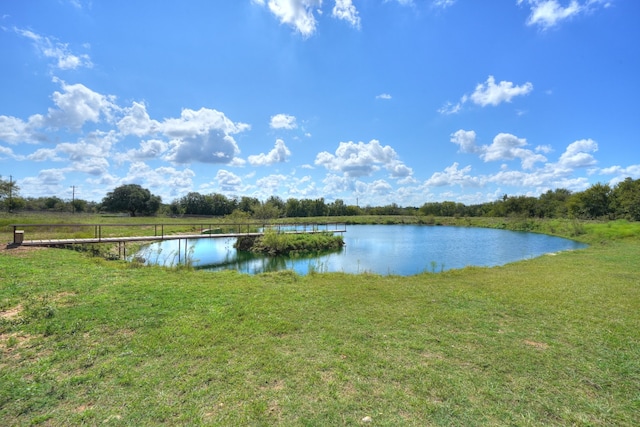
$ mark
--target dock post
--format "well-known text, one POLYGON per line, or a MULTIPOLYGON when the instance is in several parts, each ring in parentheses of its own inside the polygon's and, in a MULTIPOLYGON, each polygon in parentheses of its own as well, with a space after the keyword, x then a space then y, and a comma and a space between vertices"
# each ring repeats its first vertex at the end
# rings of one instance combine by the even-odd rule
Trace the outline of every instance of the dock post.
POLYGON ((22 244, 24 240, 24 231, 22 230, 16 230, 14 226, 14 237, 13 244, 16 245, 22 245, 22 244))

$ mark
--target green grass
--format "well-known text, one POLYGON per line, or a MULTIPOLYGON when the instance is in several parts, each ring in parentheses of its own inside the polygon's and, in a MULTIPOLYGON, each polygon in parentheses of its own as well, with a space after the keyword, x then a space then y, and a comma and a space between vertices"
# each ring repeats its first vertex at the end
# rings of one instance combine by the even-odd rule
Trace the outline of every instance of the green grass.
MULTIPOLYGON (((588 249, 537 258, 495 268, 472 268, 410 277, 313 273, 303 277, 287 272, 251 276, 230 272, 213 273, 194 270, 134 266, 62 250, 0 250, 0 425, 303 425, 308 426, 361 425, 363 416, 371 416, 373 426, 539 425, 636 426, 640 420, 640 243, 637 222, 580 224, 579 238, 592 243, 588 249)), ((535 226, 570 230, 575 225, 550 223, 535 226)))

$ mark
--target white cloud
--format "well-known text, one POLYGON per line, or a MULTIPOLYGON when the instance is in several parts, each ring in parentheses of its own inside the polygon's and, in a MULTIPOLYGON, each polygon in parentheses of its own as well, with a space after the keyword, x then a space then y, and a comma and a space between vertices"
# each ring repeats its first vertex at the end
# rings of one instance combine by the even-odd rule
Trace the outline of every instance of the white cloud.
POLYGON ((442 8, 446 8, 452 6, 454 3, 455 5, 456 0, 434 0, 433 5, 436 7, 442 8))
POLYGON ((279 187, 287 181, 287 177, 283 175, 279 174, 274 174, 257 180, 256 183, 257 187, 260 188, 262 194, 269 195, 277 194, 279 187))
POLYGON ((450 102, 446 102, 441 108, 437 110, 438 113, 446 115, 455 114, 456 114, 461 111, 462 107, 462 102, 457 102, 459 103, 454 104, 450 102))
POLYGON ((490 75, 485 82, 477 85, 474 91, 471 95, 464 94, 458 103, 454 104, 448 101, 437 111, 441 114, 449 115, 459 113, 462 109, 464 104, 470 101, 477 105, 484 107, 489 105, 496 106, 505 102, 510 102, 514 97, 526 95, 532 91, 533 87, 532 83, 527 82, 522 85, 518 86, 512 82, 506 81, 501 81, 496 85, 494 76, 490 75))
POLYGON ((566 20, 582 14, 588 13, 600 7, 610 7, 611 1, 607 0, 587 0, 581 2, 577 0, 571 0, 566 6, 562 6, 557 0, 518 0, 517 5, 525 4, 530 7, 531 13, 528 18, 526 24, 530 26, 538 26, 544 30, 555 26, 566 20))
POLYGON ((71 165, 67 170, 70 172, 79 172, 91 175, 97 176, 101 176, 107 173, 109 168, 109 163, 107 159, 102 157, 90 157, 86 158, 81 161, 73 161, 71 165))
POLYGON ((385 168, 390 172, 391 177, 397 179, 403 179, 409 177, 413 175, 413 170, 409 167, 399 161, 394 161, 385 168))
POLYGON ((65 174, 64 170, 58 169, 44 169, 39 172, 37 176, 33 177, 27 177, 20 181, 21 194, 40 195, 47 196, 45 195, 60 194, 62 191, 62 184, 65 179, 65 174))
POLYGON ((155 139, 154 139, 140 141, 140 149, 132 149, 125 152, 127 153, 115 155, 118 161, 128 161, 137 160, 154 159, 158 158, 168 150, 169 144, 164 141, 155 139))
POLYGON ((451 135, 451 141, 460 147, 460 152, 467 153, 477 154, 486 162, 508 160, 520 159, 524 169, 532 169, 536 163, 548 161, 546 157, 531 150, 522 148, 528 145, 525 139, 506 133, 501 133, 496 136, 491 144, 479 146, 476 143, 476 133, 473 131, 466 131, 461 129, 451 135))
POLYGON ((31 40, 36 49, 44 56, 55 60, 55 67, 63 70, 76 69, 82 67, 91 68, 93 65, 90 58, 87 54, 75 54, 70 51, 68 44, 59 42, 54 39, 41 35, 29 30, 14 28, 14 31, 21 36, 31 40))
POLYGON ((590 139, 584 139, 582 140, 576 141, 570 144, 560 158, 559 163, 561 166, 573 169, 591 166, 595 165, 597 162, 591 153, 598 151, 598 146, 596 142, 590 139))
POLYGON ((160 131, 169 137, 174 138, 170 142, 170 149, 165 158, 172 162, 184 164, 193 162, 210 163, 230 163, 240 151, 232 135, 250 129, 249 125, 242 123, 234 123, 221 112, 212 109, 203 108, 199 110, 183 109, 180 118, 167 119, 160 124, 160 131))
POLYGON ((215 181, 217 182, 221 190, 227 192, 240 192, 242 185, 242 179, 233 173, 222 169, 217 172, 215 181))
POLYGON ((23 156, 17 155, 15 154, 11 148, 2 146, 0 144, 0 159, 6 158, 8 157, 9 158, 19 160, 23 160, 23 156), (6 157, 2 157, 5 156, 7 156, 6 157))
POLYGON ((46 148, 42 148, 37 150, 33 153, 27 156, 28 159, 34 161, 38 162, 49 161, 60 161, 65 160, 58 156, 55 149, 46 148))
POLYGON ((360 28, 360 18, 357 10, 355 6, 353 5, 352 0, 335 0, 335 4, 332 11, 332 16, 338 19, 344 20, 351 24, 354 28, 360 28))
MULTIPOLYGON (((314 15, 314 8, 322 6, 322 0, 269 0, 266 3, 270 11, 284 24, 290 25, 304 37, 310 37, 316 30, 317 22, 314 15)), ((254 4, 265 5, 265 0, 254 0, 254 4)))
POLYGON ((287 161, 287 159, 291 154, 290 150, 286 146, 283 140, 277 138, 274 148, 268 154, 261 153, 258 155, 252 155, 248 157, 248 160, 251 165, 258 166, 266 166, 271 165, 277 163, 282 163, 287 161))
POLYGON ((111 185, 135 183, 155 189, 164 189, 168 188, 169 192, 165 196, 171 195, 175 197, 187 192, 193 185, 193 178, 195 174, 191 169, 187 168, 182 170, 178 170, 172 167, 161 167, 154 169, 144 162, 133 162, 130 166, 127 175, 111 185))
POLYGON ((134 135, 140 137, 153 134, 159 131, 160 123, 155 120, 151 120, 144 103, 133 102, 131 107, 123 109, 124 117, 118 121, 117 125, 120 131, 125 135, 134 135))
POLYGON ((436 172, 424 183, 428 187, 435 187, 459 185, 464 187, 471 186, 473 187, 481 184, 480 178, 470 176, 471 167, 469 165, 461 169, 458 168, 459 164, 455 162, 450 166, 445 168, 443 172, 436 172))
POLYGON ((393 97, 389 94, 387 93, 383 93, 378 95, 377 94, 376 99, 390 100, 393 97))
POLYGON ((289 130, 297 128, 296 117, 291 115, 283 114, 278 114, 271 117, 270 123, 270 127, 274 129, 287 129, 289 130))
POLYGON ((460 152, 465 153, 476 153, 481 148, 476 145, 476 135, 475 131, 467 131, 460 129, 451 135, 450 141, 460 146, 460 152))
POLYGON ((341 172, 350 177, 355 177, 368 176, 379 170, 381 165, 392 171, 400 165, 397 154, 390 146, 381 146, 378 140, 372 140, 368 143, 341 142, 334 155, 328 152, 321 152, 316 157, 315 164, 324 166, 327 170, 341 172))
POLYGON ((535 163, 547 161, 546 157, 524 148, 527 144, 526 140, 507 133, 499 133, 494 139, 491 145, 481 147, 482 154, 479 156, 486 162, 493 161, 521 159, 523 169, 532 169, 535 163))
POLYGON ((62 85, 62 92, 55 91, 52 96, 53 101, 58 108, 54 109, 50 108, 46 119, 47 125, 58 128, 67 128, 73 130, 80 130, 86 122, 98 123, 102 117, 109 121, 113 118, 113 114, 121 109, 115 103, 115 96, 106 96, 93 91, 82 84, 77 84, 69 85, 62 81, 55 79, 62 85))
POLYGON ((45 141, 47 137, 38 129, 49 128, 61 129, 65 128, 74 131, 80 131, 84 124, 88 122, 98 123, 103 120, 112 121, 114 116, 121 110, 115 102, 115 96, 106 96, 93 91, 82 84, 69 85, 58 79, 53 80, 61 84, 61 91, 55 91, 52 95, 52 100, 57 108, 49 108, 46 115, 37 114, 30 116, 27 122, 22 121, 21 119, 9 116, 0 116, 0 140, 14 144, 26 142, 33 143, 45 141))
POLYGON ((475 90, 470 97, 470 98, 475 104, 483 106, 491 105, 496 106, 504 102, 510 102, 513 97, 525 95, 533 90, 533 85, 529 82, 526 83, 520 86, 514 86, 513 82, 502 81, 496 86, 494 76, 489 76, 486 82, 477 85, 475 90))
POLYGON ((18 118, 10 116, 0 116, 0 141, 4 141, 11 144, 28 143, 36 143, 47 139, 44 135, 37 133, 37 129, 43 127, 45 118, 41 115, 37 114, 31 116, 26 123, 18 118))

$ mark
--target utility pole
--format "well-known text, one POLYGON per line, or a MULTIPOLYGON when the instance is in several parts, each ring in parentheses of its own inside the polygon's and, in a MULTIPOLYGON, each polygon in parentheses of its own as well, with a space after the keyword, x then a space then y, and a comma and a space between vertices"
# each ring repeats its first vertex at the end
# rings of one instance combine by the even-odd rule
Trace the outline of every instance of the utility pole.
POLYGON ((74 184, 72 187, 71 185, 72 191, 72 214, 76 213, 75 212, 75 190, 76 186, 74 184))
POLYGON ((12 180, 12 175, 10 175, 9 188, 9 201, 8 212, 11 212, 12 210, 12 189, 13 185, 12 180))

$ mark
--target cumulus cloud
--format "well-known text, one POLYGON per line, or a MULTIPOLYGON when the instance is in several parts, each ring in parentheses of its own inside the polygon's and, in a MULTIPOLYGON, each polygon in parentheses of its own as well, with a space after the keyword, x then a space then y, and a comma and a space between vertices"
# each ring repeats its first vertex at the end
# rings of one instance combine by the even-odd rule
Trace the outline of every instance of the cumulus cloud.
POLYGON ((237 192, 241 190, 242 184, 242 179, 233 173, 227 170, 221 169, 216 174, 215 180, 218 184, 221 190, 227 192, 237 192))
POLYGON ((464 187, 469 186, 477 186, 481 183, 479 178, 470 175, 471 170, 471 166, 466 166, 459 170, 459 163, 455 162, 450 166, 445 168, 443 172, 436 172, 424 183, 428 187, 437 187, 455 185, 459 185, 464 187))
POLYGON ((286 146, 283 140, 277 139, 274 147, 268 154, 261 153, 258 155, 252 155, 248 157, 248 160, 251 165, 258 166, 266 166, 278 163, 286 162, 288 157, 292 154, 286 146))
POLYGON ((254 3, 260 5, 267 5, 272 14, 282 23, 291 26, 303 36, 308 37, 312 35, 316 30, 317 21, 314 15, 314 8, 319 8, 322 4, 322 0, 269 0, 265 2, 265 0, 253 0, 254 3))
POLYGON ((474 91, 470 95, 466 94, 461 97, 460 101, 454 104, 448 101, 437 111, 441 114, 449 115, 459 113, 467 102, 471 102, 477 105, 484 107, 489 105, 493 106, 497 106, 505 102, 509 103, 515 97, 529 94, 533 89, 533 83, 527 82, 518 86, 512 82, 506 81, 500 81, 497 85, 494 76, 490 75, 485 82, 477 85, 474 91))
POLYGON ((525 95, 532 91, 533 85, 529 82, 526 83, 520 86, 514 86, 513 82, 501 81, 496 86, 494 76, 489 76, 486 82, 477 85, 475 91, 471 94, 470 99, 476 104, 482 106, 492 105, 496 106, 504 102, 511 102, 511 99, 517 96, 525 95))
POLYGON ((271 129, 287 129, 289 130, 297 128, 296 117, 291 115, 283 114, 278 114, 271 117, 270 124, 271 129))
POLYGON ((526 5, 530 7, 531 13, 527 19, 526 24, 530 26, 537 26, 544 30, 555 26, 566 20, 582 14, 588 13, 600 7, 610 7, 611 1, 607 0, 588 0, 584 1, 572 0, 564 7, 556 0, 517 0, 518 5, 526 5))
POLYGON ((402 176, 406 176, 410 171, 410 169, 402 169, 403 164, 398 159, 397 153, 389 146, 383 146, 376 140, 372 140, 368 143, 341 142, 334 155, 326 151, 319 153, 316 157, 315 164, 323 166, 330 171, 341 172, 350 177, 370 176, 384 166, 389 172, 400 171, 402 176))
POLYGON ((476 144, 476 135, 475 131, 467 131, 460 129, 451 135, 450 141, 460 146, 460 152, 465 153, 474 153, 478 152, 480 148, 476 144))
MULTIPOLYGON (((282 23, 290 26, 305 38, 309 37, 316 32, 318 23, 315 15, 322 15, 324 12, 322 8, 323 4, 322 0, 252 0, 253 3, 260 6, 266 6, 273 15, 282 23)), ((352 0, 334 0, 331 12, 331 17, 346 22, 356 29, 360 29, 361 23, 359 13, 352 0)))
POLYGON ((517 137, 507 133, 499 133, 494 139, 491 145, 481 147, 482 153, 480 157, 486 162, 493 161, 509 160, 520 159, 523 169, 532 169, 536 162, 545 162, 547 159, 543 156, 523 147, 527 146, 526 139, 517 137))
POLYGON ((39 53, 45 57, 55 60, 55 67, 62 70, 76 69, 82 67, 91 68, 93 65, 88 54, 75 54, 70 51, 68 44, 60 42, 50 37, 40 35, 32 31, 18 28, 13 28, 17 34, 30 40, 39 53))
POLYGON ((226 117, 223 113, 212 109, 202 108, 199 110, 183 109, 180 117, 167 119, 161 123, 159 127, 160 131, 169 137, 174 138, 170 142, 170 148, 165 158, 172 162, 183 164, 195 162, 208 163, 230 163, 240 151, 235 140, 232 135, 248 130, 250 126, 243 123, 235 123, 226 117))
POLYGON ((139 149, 132 149, 128 150, 123 154, 116 155, 117 160, 124 161, 154 159, 158 158, 168 150, 169 146, 167 142, 157 139, 151 139, 149 140, 141 140, 139 149))
POLYGON ((65 174, 64 170, 58 169, 44 169, 39 172, 37 176, 31 177, 27 177, 20 181, 20 186, 22 194, 60 194, 62 189, 62 184, 65 179, 65 174))
POLYGON ((132 162, 126 175, 121 179, 111 185, 118 185, 135 183, 153 188, 170 188, 174 195, 178 195, 187 191, 193 186, 193 178, 195 174, 191 169, 187 168, 180 170, 170 167, 160 167, 155 169, 143 162, 132 162))
POLYGON ((159 131, 160 127, 160 122, 151 119, 147 111, 144 103, 133 102, 131 107, 123 109, 123 117, 117 122, 118 129, 125 135, 134 135, 140 137, 153 134, 159 131))
POLYGON ((61 84, 61 91, 54 91, 52 98, 56 108, 49 108, 46 115, 34 114, 26 121, 10 116, 0 116, 0 140, 13 144, 24 143, 36 143, 47 140, 41 129, 68 129, 74 131, 80 131, 86 122, 97 123, 104 120, 111 121, 120 110, 116 103, 114 96, 99 94, 81 84, 70 85, 58 79, 53 80, 61 84))
POLYGON ((31 116, 26 122, 16 117, 0 115, 0 140, 11 144, 28 143, 35 143, 43 141, 47 138, 43 134, 38 134, 38 129, 43 127, 44 123, 44 116, 37 114, 31 116))
POLYGON ((353 5, 352 0, 335 0, 335 4, 332 10, 332 16, 338 19, 344 20, 351 24, 354 28, 360 28, 360 18, 357 10, 355 6, 353 5))
POLYGON ((583 139, 572 143, 568 146, 564 153, 560 156, 559 163, 562 166, 573 169, 592 166, 598 163, 591 153, 598 151, 598 146, 596 142, 591 139, 583 139))
POLYGON ((120 109, 115 102, 115 96, 107 95, 103 95, 93 91, 82 84, 67 84, 63 81, 55 79, 62 85, 62 91, 55 91, 52 96, 53 101, 57 108, 50 108, 45 119, 47 125, 52 127, 61 128, 66 128, 77 131, 87 122, 97 123, 103 118, 109 121, 113 118, 114 113, 118 112, 120 109))
POLYGON ((282 184, 286 183, 287 177, 281 174, 273 174, 257 180, 256 183, 257 187, 260 188, 263 194, 277 194, 278 190, 282 184))
POLYGON ((467 153, 478 154, 485 162, 509 160, 520 159, 523 169, 532 169, 536 163, 548 161, 546 157, 531 150, 524 148, 528 145, 526 140, 507 133, 501 133, 496 136, 491 144, 479 146, 476 143, 476 133, 473 131, 466 131, 461 129, 451 135, 450 141, 459 146, 462 153, 467 153))
POLYGON ((376 99, 388 100, 392 99, 392 96, 390 94, 386 93, 383 93, 376 96, 376 99))
POLYGON ((43 148, 37 150, 33 153, 27 156, 28 159, 34 161, 38 162, 49 161, 60 161, 65 160, 58 156, 55 149, 47 148, 43 148))

